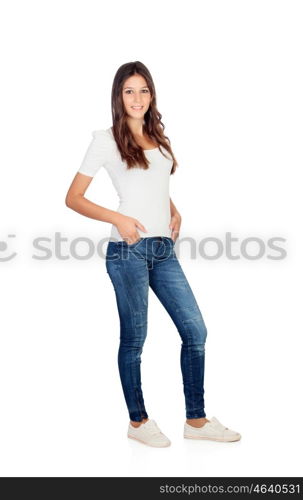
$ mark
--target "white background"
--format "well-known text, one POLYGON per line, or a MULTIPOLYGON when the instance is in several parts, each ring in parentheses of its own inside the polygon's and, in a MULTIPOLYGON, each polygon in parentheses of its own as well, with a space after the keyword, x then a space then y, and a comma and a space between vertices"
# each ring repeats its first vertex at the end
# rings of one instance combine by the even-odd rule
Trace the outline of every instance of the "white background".
MULTIPOLYGON (((1 9, 1 195, 0 199, 1 345, 0 473, 5 476, 302 476, 302 258, 301 184, 302 156, 302 3, 298 1, 185 1, 121 2, 123 1, 3 1, 1 9), (216 416, 223 424, 242 433, 242 440, 236 443, 184 440, 185 407, 180 366, 181 339, 169 316, 150 289, 148 335, 142 356, 142 381, 147 411, 173 442, 170 448, 154 449, 126 438, 128 417, 119 378, 117 360, 119 325, 114 292, 105 268, 104 253, 80 260, 71 254, 70 245, 77 237, 90 239, 94 248, 100 239, 108 240, 111 225, 84 217, 65 206, 65 195, 90 142, 92 130, 111 127, 110 93, 114 75, 120 65, 138 59, 150 69, 156 87, 159 112, 180 167, 171 179, 171 196, 182 216, 181 235, 175 249, 202 311, 208 331, 205 374, 206 417, 216 416), (185 236, 197 243, 209 236, 224 243, 224 254, 215 260, 190 255, 185 236), (252 237, 264 241, 265 256, 250 260, 241 254, 241 242, 252 237), (277 261, 267 257, 279 254, 268 247, 268 239, 280 237, 287 256, 277 261), (234 261, 226 256, 225 236, 229 232, 237 239, 232 250, 241 257, 234 261), (34 238, 48 238, 49 258, 40 260, 46 253, 34 248, 34 238), (61 255, 55 249, 55 232, 62 236, 61 255)), ((119 200, 105 169, 101 169, 86 193, 89 199, 116 211, 119 200)), ((87 247, 84 242, 76 247, 78 255, 86 255, 87 247)), ((249 243, 247 253, 258 254, 258 244, 249 243)), ((206 252, 215 254, 215 246, 209 245, 206 252)))

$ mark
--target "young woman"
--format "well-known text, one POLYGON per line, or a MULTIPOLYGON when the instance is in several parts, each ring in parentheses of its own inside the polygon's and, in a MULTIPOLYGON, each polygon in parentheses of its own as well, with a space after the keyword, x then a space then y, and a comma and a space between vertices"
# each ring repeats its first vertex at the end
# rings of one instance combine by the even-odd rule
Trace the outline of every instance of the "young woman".
POLYGON ((204 407, 204 371, 206 328, 201 312, 186 277, 176 256, 174 245, 180 231, 181 217, 169 195, 169 180, 178 165, 170 146, 170 141, 164 134, 164 126, 157 108, 155 87, 151 74, 143 63, 136 61, 121 65, 114 78, 111 96, 113 127, 92 131, 93 138, 66 196, 66 206, 85 216, 112 224, 111 233, 106 252, 106 268, 114 289, 120 323, 120 342, 118 354, 118 364, 122 387, 129 415, 128 436, 150 446, 165 447, 171 444, 170 440, 162 433, 155 420, 149 418, 145 406, 142 392, 140 367, 142 350, 147 333, 147 315, 149 286, 153 290, 171 317, 181 337, 181 365, 186 412, 186 421, 184 425, 184 438, 209 439, 220 441, 236 441, 241 438, 240 434, 225 427, 214 417, 207 419, 204 407), (92 179, 101 167, 106 168, 120 199, 118 210, 114 211, 93 203, 84 197, 86 191, 92 179))

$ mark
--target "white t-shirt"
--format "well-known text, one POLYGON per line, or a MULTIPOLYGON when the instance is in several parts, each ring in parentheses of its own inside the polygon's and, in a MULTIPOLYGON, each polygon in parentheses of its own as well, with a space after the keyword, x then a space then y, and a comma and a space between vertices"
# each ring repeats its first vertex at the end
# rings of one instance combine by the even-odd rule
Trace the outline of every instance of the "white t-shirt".
MULTIPOLYGON (((135 218, 145 226, 146 233, 137 227, 140 237, 165 236, 171 237, 170 220, 170 201, 169 188, 170 174, 173 162, 172 157, 166 149, 162 147, 163 153, 171 159, 167 159, 158 148, 143 151, 150 163, 148 170, 138 167, 127 169, 126 161, 122 161, 111 127, 107 129, 97 130, 92 132, 93 139, 89 145, 78 172, 89 176, 94 177, 100 168, 104 167, 107 171, 117 192, 119 200, 118 212, 135 218)), ((112 224, 110 237, 110 241, 124 241, 114 224, 112 224)))

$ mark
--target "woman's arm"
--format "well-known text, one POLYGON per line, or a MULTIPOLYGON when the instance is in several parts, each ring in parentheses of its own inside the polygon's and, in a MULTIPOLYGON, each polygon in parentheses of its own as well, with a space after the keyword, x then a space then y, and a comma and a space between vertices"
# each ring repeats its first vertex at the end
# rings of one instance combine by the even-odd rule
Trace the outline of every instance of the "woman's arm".
POLYGON ((66 195, 65 202, 66 206, 81 214, 90 218, 109 223, 115 225, 122 238, 129 244, 135 243, 140 237, 140 235, 137 230, 137 227, 146 233, 145 227, 136 219, 96 204, 84 197, 84 195, 93 178, 81 173, 77 173, 72 182, 66 195))
POLYGON ((65 201, 66 206, 79 213, 90 218, 114 224, 116 224, 119 218, 119 213, 117 212, 98 205, 88 200, 84 195, 93 178, 89 176, 79 173, 77 173, 71 184, 66 196, 65 201))
POLYGON ((170 199, 170 206, 171 216, 178 215, 181 217, 179 212, 177 211, 176 207, 173 202, 171 198, 170 199))
POLYGON ((176 240, 178 236, 180 231, 181 221, 182 220, 181 216, 173 202, 171 198, 170 199, 170 205, 171 219, 170 224, 169 226, 172 231, 172 236, 171 236, 174 241, 176 240))

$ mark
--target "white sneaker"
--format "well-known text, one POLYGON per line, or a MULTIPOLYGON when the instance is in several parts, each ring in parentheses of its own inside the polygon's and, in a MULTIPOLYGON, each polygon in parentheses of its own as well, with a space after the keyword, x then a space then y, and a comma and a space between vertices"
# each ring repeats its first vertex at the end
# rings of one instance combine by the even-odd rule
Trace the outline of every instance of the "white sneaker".
POLYGON ((161 431, 153 419, 149 419, 149 420, 137 427, 134 427, 130 422, 128 429, 128 437, 139 441, 147 445, 155 447, 166 447, 170 446, 171 442, 161 431))
POLYGON ((196 428, 192 426, 185 422, 184 427, 184 438, 195 439, 208 439, 218 441, 222 441, 226 442, 237 441, 241 439, 241 435, 237 432, 230 429, 221 424, 216 417, 212 417, 209 422, 207 422, 201 427, 196 428))

